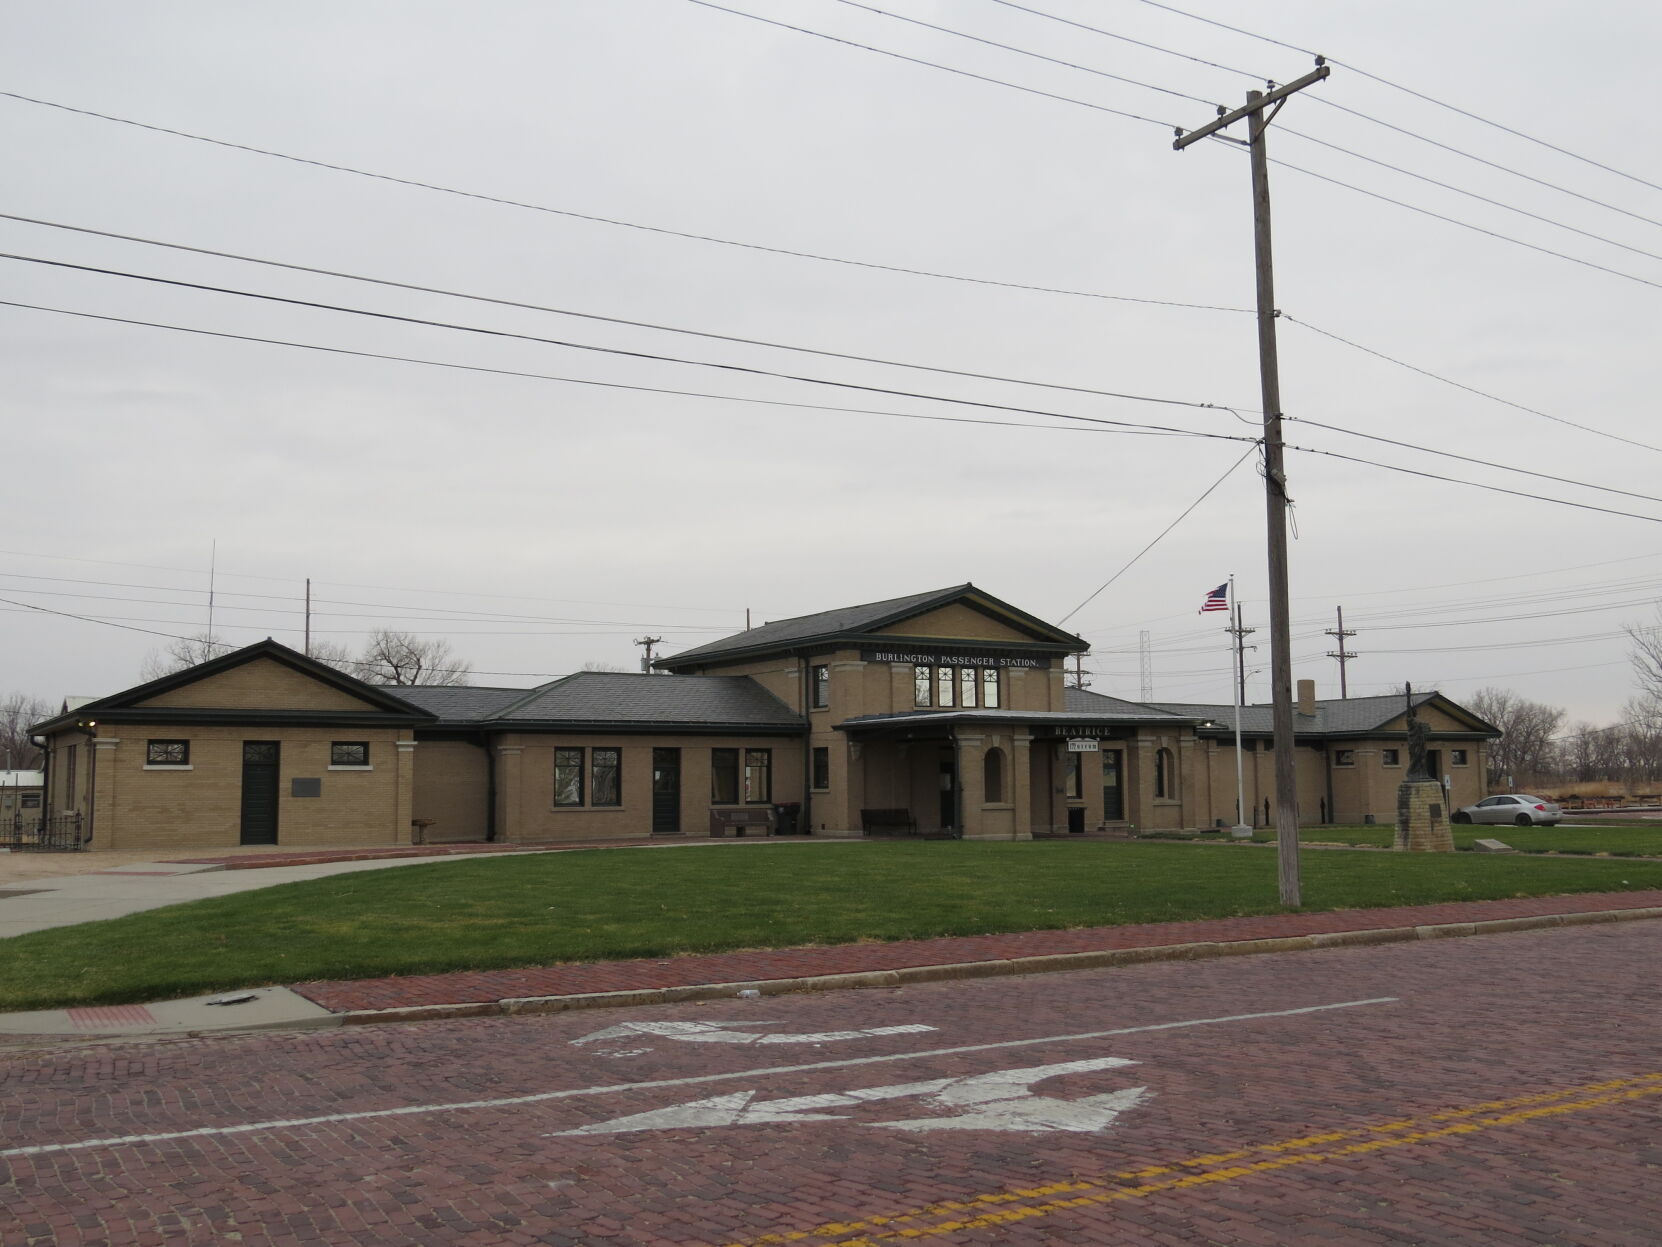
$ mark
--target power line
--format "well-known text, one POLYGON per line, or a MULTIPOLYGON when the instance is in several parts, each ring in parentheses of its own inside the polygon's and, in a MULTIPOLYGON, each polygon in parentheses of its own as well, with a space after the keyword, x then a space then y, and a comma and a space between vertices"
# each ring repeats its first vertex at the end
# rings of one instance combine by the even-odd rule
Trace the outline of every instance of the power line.
POLYGON ((1281 318, 1293 324, 1400 367, 1445 384, 1514 409, 1560 424, 1636 447, 1662 453, 1662 447, 1642 442, 1542 411, 1473 387, 1394 357, 1283 313, 1281 318))
POLYGON ((1175 57, 1193 63, 1261 81, 1263 76, 1253 72, 1225 65, 1121 34, 1029 7, 1010 0, 990 0, 990 2, 1088 32, 1175 57))
POLYGON ((1288 127, 1283 127, 1283 133, 1425 183, 1581 236, 1651 259, 1662 260, 1662 254, 1655 253, 1523 208, 1478 193, 1364 154, 1343 146, 1288 127))
POLYGON ((1194 96, 1186 93, 1040 53, 971 34, 963 31, 880 9, 856 0, 835 0, 835 2, 876 15, 1045 62, 1051 64, 1092 74, 1096 76, 1199 104, 1215 106, 1216 101, 1194 96))
POLYGON ((1259 447, 1255 441, 1240 458, 1236 460, 1192 503, 1146 545, 1107 580, 1074 608, 1055 622, 1059 625, 1065 623, 1122 576, 1214 492, 1259 447))
MULTIPOLYGON (((1597 161, 1524 132, 1422 93, 1333 57, 1326 57, 1330 63, 1342 66, 1361 76, 1414 97, 1615 175, 1656 190, 1662 190, 1661 186, 1597 161)), ((1283 41, 1180 9, 1157 0, 1139 0, 1144 4, 1263 42, 1310 56, 1318 54, 1283 41)))
POLYGON ((587 213, 378 172, 190 132, 7 91, 0 91, 0 97, 173 137, 377 181, 556 216, 674 238, 856 268, 977 285, 1100 300, 1211 311, 1242 312, 1247 309, 1052 287, 935 271, 755 243, 587 213))
POLYGON ((1085 387, 1050 383, 815 348, 599 314, 362 275, 125 234, 0 212, 0 219, 285 270, 529 311, 536 311, 623 326, 698 337, 723 342, 776 349, 850 361, 1059 390, 1102 397, 1124 398, 1122 394, 1085 387))
POLYGON ((621 390, 809 410, 916 420, 1057 431, 1108 433, 1137 436, 1184 437, 1241 442, 1254 440, 1241 435, 1214 433, 1023 408, 897 391, 897 395, 1019 412, 1102 427, 1078 428, 981 418, 886 411, 737 396, 563 376, 457 363, 212 330, 4 300, 0 305, 223 339, 281 346, 333 354, 423 365, 456 370, 621 390))
POLYGON ((1022 85, 843 38, 819 31, 717 4, 710 0, 687 0, 688 3, 850 47, 971 79, 1009 88, 1023 93, 1065 102, 1134 121, 1155 125, 1167 130, 1175 128, 1168 122, 1022 85))
MULTIPOLYGON (((810 384, 1027 414, 1038 414, 1060 419, 1133 424, 963 399, 923 394, 884 387, 807 376, 754 367, 560 339, 302 299, 12 253, 0 252, 0 258, 40 265, 317 310, 324 310, 393 322, 555 346, 613 356, 684 365, 810 384)), ((1093 390, 1094 395, 1155 404, 1207 410, 1232 410, 1220 404, 1093 390)))
POLYGON ((1286 419, 1314 428, 1320 428, 1379 443, 1491 468, 1503 468, 1507 471, 1542 479, 1646 501, 1662 503, 1661 497, 1596 484, 1510 465, 1501 465, 1491 458, 1479 458, 1351 429, 1307 418, 1288 415, 1286 419))

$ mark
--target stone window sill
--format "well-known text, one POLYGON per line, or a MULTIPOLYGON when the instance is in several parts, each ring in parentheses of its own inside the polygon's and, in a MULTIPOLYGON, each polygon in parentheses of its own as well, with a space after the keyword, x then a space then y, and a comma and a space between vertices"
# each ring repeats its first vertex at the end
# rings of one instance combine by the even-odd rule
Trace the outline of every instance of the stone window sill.
POLYGON ((330 764, 327 769, 331 771, 364 772, 373 771, 373 766, 367 765, 336 765, 330 764))
POLYGON ((194 769, 192 764, 147 764, 142 768, 147 771, 189 771, 194 769))

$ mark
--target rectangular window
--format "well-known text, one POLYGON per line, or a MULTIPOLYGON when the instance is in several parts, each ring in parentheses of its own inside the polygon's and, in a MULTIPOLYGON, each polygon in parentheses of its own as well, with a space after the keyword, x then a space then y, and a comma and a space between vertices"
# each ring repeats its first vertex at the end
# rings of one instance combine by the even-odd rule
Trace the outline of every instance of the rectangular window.
POLYGON ((744 802, 748 804, 763 804, 771 802, 771 749, 746 749, 745 753, 744 772, 744 802))
POLYGON ((1065 783, 1065 794, 1067 798, 1074 799, 1082 798, 1083 794, 1082 775, 1082 766, 1083 754, 1070 752, 1067 756, 1065 783))
POLYGON ((595 806, 621 806, 621 750, 616 748, 603 748, 597 747, 591 750, 591 804, 595 806))
POLYGON ((972 708, 976 706, 977 698, 978 670, 971 667, 959 668, 959 675, 960 705, 965 708, 972 708))
POLYGON ((914 705, 919 706, 930 706, 932 702, 932 687, 933 675, 931 667, 924 665, 916 665, 914 669, 914 705))
POLYGON ((1354 749, 1339 749, 1334 751, 1334 765, 1340 767, 1349 767, 1354 765, 1354 749))
POLYGON ((812 698, 812 707, 816 709, 827 708, 829 704, 830 681, 828 665, 816 665, 811 668, 812 698))
POLYGON ((66 749, 65 784, 64 792, 66 803, 73 808, 77 805, 76 771, 77 767, 77 746, 71 745, 66 749))
POLYGON ((941 667, 936 669, 937 703, 938 707, 952 707, 955 703, 955 686, 954 669, 950 667, 941 667))
POLYGON ((985 708, 997 708, 1001 705, 1000 692, 1000 674, 997 668, 986 668, 981 671, 981 705, 985 708))
POLYGON ((584 787, 583 772, 584 750, 580 748, 555 748, 554 753, 554 806, 582 806, 584 798, 584 787))
POLYGON ((1395 767, 1400 765, 1400 754, 1398 749, 1384 749, 1381 751, 1382 759, 1382 765, 1386 767, 1395 767))
POLYGON ((151 739, 147 741, 145 765, 150 766, 179 766, 190 765, 189 740, 151 739))
POLYGON ((366 767, 370 766, 369 755, 369 744, 365 742, 343 742, 337 741, 330 744, 330 767, 366 767))
POLYGON ((1468 751, 1464 749, 1453 749, 1451 752, 1451 764, 1457 766, 1464 766, 1468 765, 1468 751))
POLYGON ((714 748, 711 752, 711 767, 712 785, 711 800, 713 804, 736 804, 739 799, 739 750, 732 748, 714 748))
POLYGON ((42 798, 40 793, 26 793, 21 795, 21 809, 40 809, 42 802, 42 798))
POLYGON ((830 786, 829 747, 814 747, 812 754, 812 787, 817 790, 827 790, 830 786))

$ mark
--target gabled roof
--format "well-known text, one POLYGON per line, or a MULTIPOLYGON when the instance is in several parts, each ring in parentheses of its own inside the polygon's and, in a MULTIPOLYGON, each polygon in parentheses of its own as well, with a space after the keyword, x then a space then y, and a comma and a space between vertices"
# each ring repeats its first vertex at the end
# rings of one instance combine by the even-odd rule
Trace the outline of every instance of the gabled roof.
POLYGON ((529 690, 485 689, 404 689, 440 716, 439 726, 467 726, 493 730, 522 728, 673 732, 684 731, 776 734, 802 732, 803 719, 760 685, 746 676, 665 676, 636 673, 580 672, 529 690))
MULTIPOLYGON (((1003 647, 1031 645, 1064 654, 1088 649, 1085 641, 982 591, 969 582, 943 589, 776 621, 658 660, 655 665, 671 671, 696 666, 718 659, 725 660, 877 636, 883 628, 935 609, 960 602, 1031 634, 1031 641, 1007 643, 983 642, 978 644, 1003 647)), ((966 638, 964 644, 976 644, 973 638, 966 638)))
POLYGON ((1178 722, 1189 722, 1196 718, 1209 717, 1195 713, 1185 714, 1150 704, 1143 704, 1075 688, 1067 688, 1065 692, 1065 705, 1070 713, 1098 715, 1121 715, 1139 721, 1168 718, 1178 722))
POLYGON ((443 723, 474 723, 488 719, 501 709, 526 696, 527 689, 483 686, 434 686, 404 686, 395 688, 397 696, 434 715, 443 723))
POLYGON ((323 722, 368 725, 411 725, 431 722, 432 714, 392 693, 389 689, 373 686, 268 638, 237 650, 105 697, 90 699, 29 729, 37 734, 59 730, 81 720, 169 722, 323 722), (274 661, 370 705, 365 711, 331 710, 300 711, 268 710, 223 711, 208 709, 143 706, 139 703, 261 659, 274 661))

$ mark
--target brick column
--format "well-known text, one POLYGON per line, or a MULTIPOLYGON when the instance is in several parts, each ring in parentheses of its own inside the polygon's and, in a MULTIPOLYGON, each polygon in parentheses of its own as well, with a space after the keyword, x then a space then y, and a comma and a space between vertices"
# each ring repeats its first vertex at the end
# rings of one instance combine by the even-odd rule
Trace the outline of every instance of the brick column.
POLYGON ((1014 806, 1014 825, 1018 839, 1031 839, 1033 830, 1032 815, 1031 764, 1032 736, 1028 731, 1018 729, 1013 735, 1007 788, 1014 806))
POLYGON ((523 829, 521 818, 522 810, 522 748, 518 746, 499 746, 497 750, 497 839, 509 843, 520 839, 523 829))
POLYGON ((91 763, 90 780, 93 786, 88 805, 95 841, 88 846, 95 849, 114 848, 116 841, 116 750, 120 743, 119 738, 94 738, 87 762, 91 763))
POLYGON ((411 843, 413 830, 411 823, 413 812, 414 752, 418 742, 412 739, 395 741, 397 770, 396 777, 395 815, 392 841, 396 844, 411 843))

